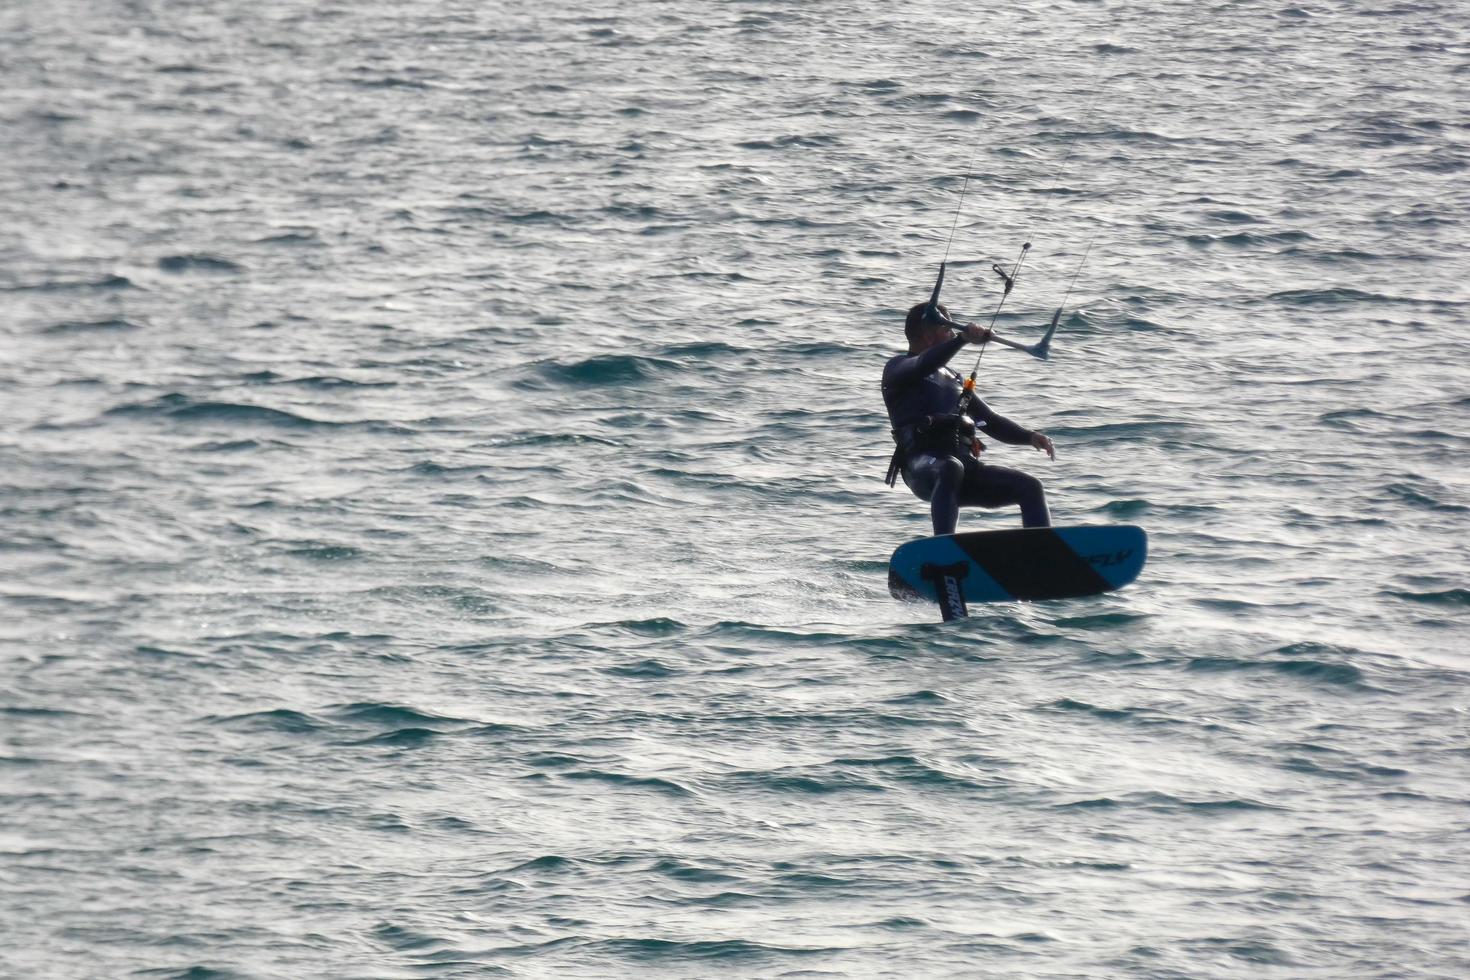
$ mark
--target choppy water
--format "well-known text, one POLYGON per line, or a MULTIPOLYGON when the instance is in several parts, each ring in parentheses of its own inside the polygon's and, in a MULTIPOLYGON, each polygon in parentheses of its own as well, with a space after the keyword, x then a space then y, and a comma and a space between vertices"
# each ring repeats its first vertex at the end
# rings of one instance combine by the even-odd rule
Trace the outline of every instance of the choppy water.
MULTIPOLYGON (((986 13, 938 3, 192 3, 18 0, 1 10, 0 239, 0 974, 57 977, 883 976, 1454 977, 1470 974, 1470 697, 1468 254, 1470 17, 1457 3, 1028 3, 986 13), (945 298, 976 317, 996 301, 989 265, 1036 243, 1001 326, 1034 337, 1095 236, 1050 363, 992 350, 981 389, 996 408, 1055 437, 1060 458, 993 448, 1046 479, 1059 523, 1133 521, 1151 532, 1152 561, 1137 586, 1094 600, 997 608, 953 626, 886 594, 887 554, 928 527, 924 504, 880 482, 888 452, 876 374, 901 343, 900 312, 926 294, 973 160, 945 298)), ((961 527, 1008 527, 1014 514, 965 513, 961 527)))

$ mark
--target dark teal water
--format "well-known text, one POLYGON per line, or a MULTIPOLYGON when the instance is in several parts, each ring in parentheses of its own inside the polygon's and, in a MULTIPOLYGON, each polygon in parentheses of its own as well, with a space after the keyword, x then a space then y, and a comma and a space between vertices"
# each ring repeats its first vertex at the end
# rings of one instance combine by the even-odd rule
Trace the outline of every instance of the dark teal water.
MULTIPOLYGON (((1457 977, 1469 974, 1469 440, 1467 14, 1452 3, 1034 3, 987 13, 929 3, 334 4, 106 3, 13 4, 0 13, 5 143, 0 203, 0 974, 54 977, 1093 977, 1457 977), (880 482, 889 450, 876 376, 901 342, 901 311, 927 294, 971 166, 945 297, 960 314, 988 315, 999 293, 989 267, 1034 244, 998 327, 1034 339, 1091 245, 1048 363, 992 348, 980 366, 981 392, 999 411, 1054 436, 1059 458, 994 445, 995 459, 1044 478, 1058 522, 1143 524, 1153 553, 1138 584, 1098 599, 988 608, 959 625, 887 595, 887 555, 928 528, 925 504, 880 482)), ((966 512, 962 528, 1010 527, 1016 514, 966 512)))

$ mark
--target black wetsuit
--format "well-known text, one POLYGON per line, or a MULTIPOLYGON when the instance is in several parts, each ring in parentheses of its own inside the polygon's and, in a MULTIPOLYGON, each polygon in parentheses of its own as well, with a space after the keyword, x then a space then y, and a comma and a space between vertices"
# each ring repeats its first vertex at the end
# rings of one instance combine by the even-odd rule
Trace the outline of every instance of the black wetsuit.
MULTIPOLYGON (((900 355, 888 361, 883 372, 882 392, 898 448, 904 482, 917 496, 930 502, 935 535, 954 533, 960 506, 999 507, 1019 503, 1024 527, 1050 526, 1050 519, 1041 482, 1020 471, 981 463, 968 447, 970 422, 957 415, 964 378, 946 365, 967 341, 960 334, 919 354, 900 355)), ((965 414, 989 436, 1008 444, 1029 444, 1034 433, 993 411, 980 398, 972 398, 965 414)))

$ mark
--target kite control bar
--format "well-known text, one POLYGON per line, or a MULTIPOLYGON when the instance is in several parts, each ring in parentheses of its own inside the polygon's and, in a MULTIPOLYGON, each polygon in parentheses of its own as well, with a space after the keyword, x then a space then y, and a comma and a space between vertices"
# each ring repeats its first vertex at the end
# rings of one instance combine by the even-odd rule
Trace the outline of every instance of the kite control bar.
MULTIPOLYGON (((1026 345, 991 332, 990 340, 997 343, 1026 353, 1043 360, 1048 359, 1050 342, 1057 329, 1062 308, 1058 307, 1042 339, 1034 344, 1026 345)), ((944 325, 959 330, 964 330, 966 324, 941 316, 938 321, 944 325)))

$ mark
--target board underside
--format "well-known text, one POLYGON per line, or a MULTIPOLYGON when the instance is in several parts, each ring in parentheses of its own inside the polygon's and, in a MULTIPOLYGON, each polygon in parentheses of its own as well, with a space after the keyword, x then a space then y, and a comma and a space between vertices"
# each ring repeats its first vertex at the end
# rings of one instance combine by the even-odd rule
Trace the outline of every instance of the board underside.
POLYGON ((993 530, 937 536, 910 541, 896 549, 889 564, 889 583, 891 594, 901 599, 939 601, 935 583, 947 575, 956 583, 967 603, 1072 598, 1098 594, 1120 588, 1136 579, 1147 558, 1147 537, 1142 528, 1131 525, 1088 526, 993 530))

